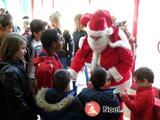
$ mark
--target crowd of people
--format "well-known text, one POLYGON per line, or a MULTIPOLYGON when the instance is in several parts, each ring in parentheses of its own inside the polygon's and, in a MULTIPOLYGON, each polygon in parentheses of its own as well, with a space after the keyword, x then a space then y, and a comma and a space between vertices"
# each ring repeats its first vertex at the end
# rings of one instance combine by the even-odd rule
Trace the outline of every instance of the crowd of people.
POLYGON ((137 69, 132 76, 132 70, 134 58, 128 39, 124 33, 114 22, 110 14, 107 10, 99 10, 92 14, 88 13, 84 14, 77 14, 74 19, 75 21, 75 30, 72 34, 67 30, 61 28, 60 21, 61 16, 58 12, 54 12, 49 18, 50 18, 51 25, 44 21, 39 19, 34 19, 30 22, 27 16, 23 17, 24 29, 21 33, 16 33, 13 26, 12 17, 8 11, 4 10, 0 12, 0 119, 7 120, 38 120, 37 115, 40 115, 42 120, 102 120, 106 119, 113 120, 123 120, 123 112, 121 112, 124 102, 131 112, 131 120, 153 120, 153 114, 154 96, 152 92, 152 84, 154 81, 154 74, 151 69, 144 67, 137 69), (87 88, 84 88, 78 95, 76 89, 70 89, 70 85, 71 79, 76 80, 78 72, 83 69, 86 63, 90 63, 91 74, 87 83, 87 88), (138 88, 135 96, 128 95, 126 91, 131 87, 132 77, 136 81, 138 88))

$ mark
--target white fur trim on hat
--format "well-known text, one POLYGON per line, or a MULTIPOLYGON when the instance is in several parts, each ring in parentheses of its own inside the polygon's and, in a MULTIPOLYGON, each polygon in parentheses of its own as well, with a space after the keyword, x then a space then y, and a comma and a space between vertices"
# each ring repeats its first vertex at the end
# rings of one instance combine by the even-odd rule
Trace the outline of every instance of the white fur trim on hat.
POLYGON ((118 82, 123 79, 123 78, 116 68, 115 67, 111 67, 108 71, 113 77, 116 82, 118 82))
POLYGON ((112 34, 113 32, 113 28, 111 27, 107 28, 103 30, 97 30, 99 31, 92 30, 88 27, 90 26, 87 26, 87 34, 91 36, 104 36, 104 35, 108 36, 112 34))

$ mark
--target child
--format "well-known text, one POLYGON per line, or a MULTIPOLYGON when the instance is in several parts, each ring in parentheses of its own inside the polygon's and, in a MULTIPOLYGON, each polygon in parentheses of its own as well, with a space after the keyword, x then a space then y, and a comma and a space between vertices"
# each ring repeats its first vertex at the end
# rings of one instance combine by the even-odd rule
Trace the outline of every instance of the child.
POLYGON ((48 29, 43 32, 41 36, 41 40, 43 48, 38 57, 34 58, 33 63, 34 61, 35 69, 35 74, 37 82, 37 86, 40 90, 41 87, 46 87, 50 88, 53 87, 52 80, 52 76, 57 69, 61 69, 62 67, 58 57, 56 53, 57 52, 61 49, 60 39, 61 40, 59 33, 56 30, 52 29, 48 29))
POLYGON ((24 68, 23 65, 24 56, 26 52, 26 42, 25 38, 17 34, 9 33, 4 39, 1 45, 0 51, 0 56, 1 60, 0 65, 0 111, 0 118, 3 120, 37 120, 37 119, 36 108, 37 110, 36 104, 34 100, 33 95, 30 88, 28 79, 24 68))
MULTIPOLYGON (((120 108, 120 104, 118 98, 113 94, 113 90, 108 88, 110 87, 110 82, 105 78, 107 78, 106 71, 102 68, 96 68, 91 75, 91 76, 90 80, 93 85, 93 88, 84 88, 78 96, 82 103, 83 107, 87 108, 86 107, 87 103, 94 101, 99 104, 100 108, 100 112, 95 116, 90 116, 85 114, 84 116, 84 120, 106 120, 104 119, 111 120, 118 120, 120 114, 118 109, 120 108), (112 109, 114 111, 109 111, 112 109)), ((92 108, 91 108, 92 110, 94 109, 92 108)))
POLYGON ((22 36, 26 37, 31 34, 29 33, 31 32, 30 29, 30 21, 28 16, 24 16, 22 19, 22 36))
POLYGON ((154 76, 153 71, 146 67, 142 67, 138 69, 137 69, 134 74, 134 78, 136 81, 137 86, 138 86, 135 98, 132 101, 128 96, 128 95, 123 92, 120 93, 120 96, 126 105, 131 111, 131 120, 153 120, 153 112, 154 100, 154 96, 152 90, 152 84, 154 80, 154 76))
POLYGON ((37 98, 36 96, 37 102, 37 104, 46 111, 42 116, 43 120, 80 120, 82 115, 81 110, 82 112, 82 107, 80 103, 77 98, 74 97, 75 93, 76 92, 70 91, 69 87, 70 83, 70 75, 68 71, 64 69, 59 69, 61 70, 58 70, 54 73, 53 78, 54 88, 48 89, 41 89, 38 93, 37 98))
POLYGON ((29 78, 32 90, 32 91, 35 95, 37 90, 36 85, 35 72, 35 68, 33 64, 33 59, 38 56, 42 49, 42 44, 40 38, 43 30, 44 32, 45 28, 45 25, 46 27, 47 23, 39 19, 35 19, 31 21, 30 26, 31 34, 26 37, 27 39, 27 46, 28 50, 26 56, 25 54, 26 63, 27 61, 26 68, 27 74, 29 78))
POLYGON ((57 53, 60 60, 62 64, 62 66, 64 69, 68 69, 66 68, 70 65, 71 59, 73 56, 73 41, 71 36, 68 30, 62 30, 60 20, 61 20, 61 16, 59 12, 57 11, 55 11, 52 15, 51 13, 50 20, 52 26, 50 27, 58 31, 60 35, 64 36, 63 37, 63 41, 61 41, 62 45, 62 49, 57 53))

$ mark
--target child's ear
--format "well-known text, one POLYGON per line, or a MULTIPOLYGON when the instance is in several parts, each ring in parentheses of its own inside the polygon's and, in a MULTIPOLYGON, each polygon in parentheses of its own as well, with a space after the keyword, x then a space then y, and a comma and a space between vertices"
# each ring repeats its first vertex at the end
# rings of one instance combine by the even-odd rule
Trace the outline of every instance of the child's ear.
POLYGON ((111 84, 111 81, 109 81, 105 83, 101 88, 102 89, 106 89, 110 88, 111 84))

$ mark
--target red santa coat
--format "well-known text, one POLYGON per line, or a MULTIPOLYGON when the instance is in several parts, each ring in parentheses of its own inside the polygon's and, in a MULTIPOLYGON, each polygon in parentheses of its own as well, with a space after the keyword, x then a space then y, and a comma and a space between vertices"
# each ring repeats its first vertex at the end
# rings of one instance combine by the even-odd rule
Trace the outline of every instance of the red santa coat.
MULTIPOLYGON (((128 88, 131 87, 127 85, 127 86, 124 84, 127 83, 130 79, 131 81, 131 69, 133 61, 133 55, 131 50, 126 46, 125 45, 123 40, 122 42, 117 34, 113 34, 110 38, 111 38, 111 42, 115 42, 116 43, 116 47, 110 47, 109 45, 103 50, 98 58, 98 66, 104 67, 112 76, 113 78, 111 81, 111 85, 114 86, 118 86, 124 90, 126 88, 124 87, 128 88)), ((86 37, 83 42, 83 43, 81 47, 77 52, 72 61, 70 68, 71 75, 72 75, 76 78, 77 73, 81 70, 85 63, 91 63, 92 61, 93 53, 94 53, 92 49, 90 47, 88 43, 87 37, 86 37)))

